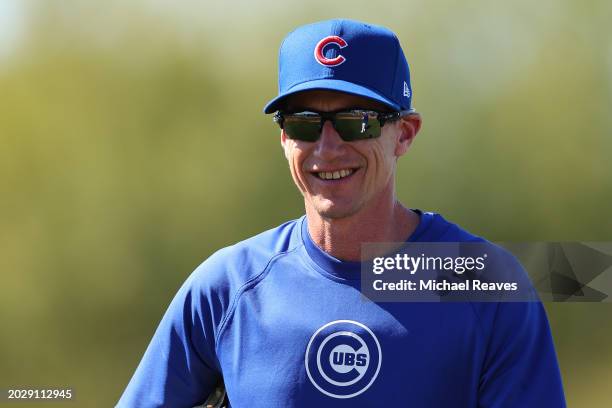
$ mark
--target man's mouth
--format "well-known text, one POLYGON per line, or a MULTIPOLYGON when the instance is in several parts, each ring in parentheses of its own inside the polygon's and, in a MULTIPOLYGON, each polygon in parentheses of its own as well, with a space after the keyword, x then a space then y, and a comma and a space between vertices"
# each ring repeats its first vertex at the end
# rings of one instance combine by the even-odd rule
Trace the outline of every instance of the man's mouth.
POLYGON ((341 169, 341 170, 321 172, 319 172, 313 173, 319 178, 325 180, 335 180, 344 178, 349 176, 355 172, 355 169, 341 169))

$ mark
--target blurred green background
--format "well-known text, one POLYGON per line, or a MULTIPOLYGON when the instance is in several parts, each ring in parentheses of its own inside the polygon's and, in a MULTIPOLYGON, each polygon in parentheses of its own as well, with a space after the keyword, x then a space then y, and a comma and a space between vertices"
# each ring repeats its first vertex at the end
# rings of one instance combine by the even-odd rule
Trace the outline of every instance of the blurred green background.
MULTIPOLYGON (((399 198, 409 206, 438 212, 481 236, 500 241, 612 241, 612 117, 612 4, 609 0, 427 1, 236 1, 229 3, 198 1, 38 1, 0 0, 0 375, 0 388, 19 386, 71 386, 75 391, 78 406, 113 406, 131 376, 171 298, 189 273, 215 250, 301 215, 304 205, 291 180, 279 143, 279 131, 260 109, 276 92, 277 46, 288 31, 303 23, 342 16, 388 26, 398 34, 413 69, 414 106, 423 114, 424 126, 411 151, 399 164, 399 198)), ((611 407, 612 343, 612 304, 547 304, 570 407, 611 407)))

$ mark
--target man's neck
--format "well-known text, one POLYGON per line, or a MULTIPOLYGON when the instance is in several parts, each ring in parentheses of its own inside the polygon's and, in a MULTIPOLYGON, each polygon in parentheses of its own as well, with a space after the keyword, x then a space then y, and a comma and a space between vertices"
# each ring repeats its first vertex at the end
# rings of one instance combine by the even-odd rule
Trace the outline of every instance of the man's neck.
POLYGON ((360 261, 361 244, 369 242, 404 242, 417 227, 420 219, 416 213, 405 207, 395 199, 391 204, 387 205, 385 209, 378 208, 360 212, 345 218, 335 219, 325 218, 307 206, 306 211, 309 234, 316 245, 327 253, 336 258, 347 261, 360 261))

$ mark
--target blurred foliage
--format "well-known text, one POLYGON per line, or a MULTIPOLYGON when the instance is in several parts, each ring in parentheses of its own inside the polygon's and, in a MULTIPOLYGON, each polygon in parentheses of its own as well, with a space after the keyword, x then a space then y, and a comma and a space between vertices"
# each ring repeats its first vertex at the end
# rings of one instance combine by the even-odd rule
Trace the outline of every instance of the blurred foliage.
MULTIPOLYGON (((147 2, 24 2, 27 29, 13 52, 0 58, 0 290, 0 385, 73 386, 80 406, 110 406, 116 401, 136 366, 162 314, 180 284, 195 266, 217 249, 301 215, 304 206, 293 185, 279 145, 278 131, 260 109, 276 92, 276 49, 287 32, 300 24, 341 15, 388 26, 397 32, 412 66, 416 108, 424 115, 424 127, 410 153, 399 164, 398 195, 409 206, 435 211, 490 240, 611 240, 612 167, 611 162, 612 50, 609 1, 490 1, 390 2, 327 2, 251 3, 241 1, 226 5, 187 1, 181 6, 162 0, 147 2)), ((604 406, 612 402, 604 384, 612 370, 611 308, 609 304, 547 304, 570 406, 604 406)))

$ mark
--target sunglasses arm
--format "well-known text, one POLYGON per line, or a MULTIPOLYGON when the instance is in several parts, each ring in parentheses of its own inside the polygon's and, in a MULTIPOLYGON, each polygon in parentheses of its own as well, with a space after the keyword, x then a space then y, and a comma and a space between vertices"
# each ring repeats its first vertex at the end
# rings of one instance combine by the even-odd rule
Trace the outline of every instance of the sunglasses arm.
POLYGON ((273 121, 277 123, 281 129, 283 129, 284 119, 281 112, 279 111, 278 111, 274 114, 273 119, 273 121))

